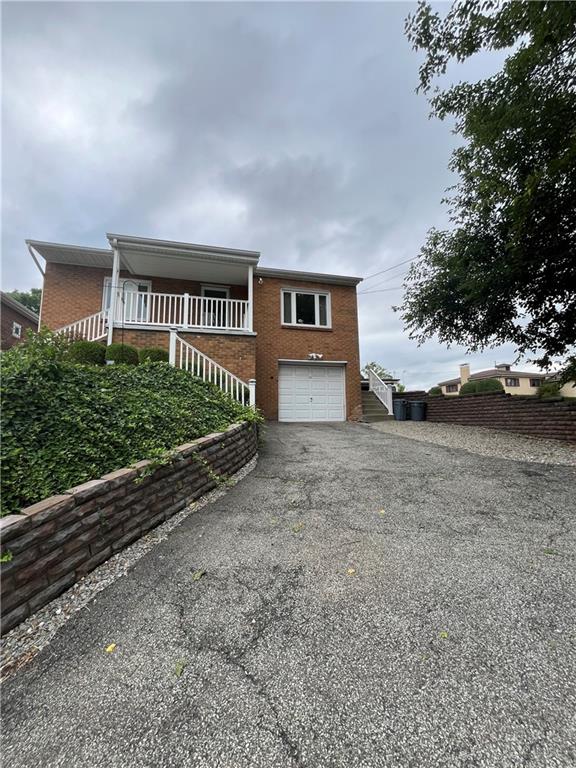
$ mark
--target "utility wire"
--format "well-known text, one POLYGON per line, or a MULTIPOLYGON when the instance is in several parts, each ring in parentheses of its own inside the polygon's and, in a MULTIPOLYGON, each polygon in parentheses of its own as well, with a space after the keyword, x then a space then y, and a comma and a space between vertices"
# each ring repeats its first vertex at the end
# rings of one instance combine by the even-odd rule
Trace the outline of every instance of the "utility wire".
POLYGON ((392 266, 386 268, 362 279, 365 281, 384 273, 392 270, 398 267, 411 262, 420 257, 416 256, 398 263, 392 266))
POLYGON ((397 287, 393 287, 387 288, 374 290, 362 291, 358 292, 358 296, 359 295, 374 293, 384 292, 397 290, 402 288, 404 286, 395 286, 397 287))

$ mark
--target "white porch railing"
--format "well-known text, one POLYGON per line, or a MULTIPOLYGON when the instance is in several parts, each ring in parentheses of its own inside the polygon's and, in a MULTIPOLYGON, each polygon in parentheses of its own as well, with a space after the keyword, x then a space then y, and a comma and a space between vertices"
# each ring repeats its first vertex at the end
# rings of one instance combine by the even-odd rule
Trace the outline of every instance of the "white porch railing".
POLYGON ((388 410, 389 415, 393 415, 393 390, 392 386, 381 380, 379 376, 372 370, 368 370, 369 388, 378 398, 388 410))
POLYGON ((198 328, 224 330, 249 330, 249 304, 247 300, 211 298, 186 294, 174 294, 127 291, 118 295, 115 323, 190 328, 198 328))
POLYGON ((56 330, 57 333, 67 336, 69 338, 79 338, 89 341, 98 341, 105 338, 107 334, 108 324, 108 311, 102 311, 89 316, 56 330))
POLYGON ((171 365, 188 371, 193 375, 213 384, 239 403, 255 407, 255 380, 245 382, 212 359, 181 338, 175 331, 170 331, 169 360, 171 365))

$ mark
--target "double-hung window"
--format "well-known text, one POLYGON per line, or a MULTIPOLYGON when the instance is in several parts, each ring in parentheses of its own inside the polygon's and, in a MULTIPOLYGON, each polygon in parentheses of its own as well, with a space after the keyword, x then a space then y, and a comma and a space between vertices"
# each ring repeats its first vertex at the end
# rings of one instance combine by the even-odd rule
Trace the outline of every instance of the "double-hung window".
POLYGON ((312 292, 288 289, 282 289, 282 323, 286 325, 327 328, 331 328, 331 317, 330 294, 323 292, 312 292))

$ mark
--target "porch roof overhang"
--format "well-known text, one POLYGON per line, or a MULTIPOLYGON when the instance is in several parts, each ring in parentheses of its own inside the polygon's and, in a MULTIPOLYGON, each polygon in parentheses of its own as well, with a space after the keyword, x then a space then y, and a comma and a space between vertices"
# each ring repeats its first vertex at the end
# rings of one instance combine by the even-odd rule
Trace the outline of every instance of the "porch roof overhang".
POLYGON ((233 249, 113 234, 107 234, 111 249, 101 249, 31 240, 26 240, 27 244, 48 262, 108 269, 112 270, 114 249, 118 250, 121 270, 137 276, 153 276, 202 282, 246 284, 249 267, 257 265, 261 254, 257 252, 233 249))

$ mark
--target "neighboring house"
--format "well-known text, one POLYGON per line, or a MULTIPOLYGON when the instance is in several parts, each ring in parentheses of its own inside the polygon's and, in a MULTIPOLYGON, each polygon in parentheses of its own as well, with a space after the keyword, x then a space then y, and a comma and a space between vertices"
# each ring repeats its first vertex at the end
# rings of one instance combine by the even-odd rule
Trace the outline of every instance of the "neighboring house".
POLYGON ((38 330, 39 320, 38 315, 5 292, 0 292, 1 316, 1 327, 0 350, 3 351, 8 349, 24 339, 26 330, 30 329, 35 331, 38 330))
POLYGON ((546 380, 546 374, 512 370, 510 364, 500 364, 491 369, 470 374, 470 364, 461 364, 460 369, 460 377, 438 383, 444 395, 458 395, 461 386, 468 381, 475 381, 481 379, 498 379, 502 384, 505 392, 518 395, 537 395, 539 386, 546 380))
POLYGON ((168 350, 171 363, 212 381, 241 402, 255 402, 268 419, 287 421, 338 421, 361 418, 361 400, 356 287, 361 278, 259 267, 260 253, 247 251, 108 234, 109 248, 99 249, 27 240, 27 245, 46 260, 40 325, 105 343, 122 342, 139 347, 162 347, 168 350))
MULTIPOLYGON (((563 397, 576 398, 576 382, 572 380, 566 382, 562 385, 558 391, 558 394, 563 397)), ((557 372, 546 375, 546 382, 555 383, 560 383, 561 377, 561 373, 557 372)))

